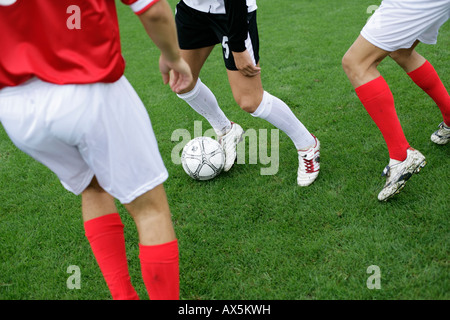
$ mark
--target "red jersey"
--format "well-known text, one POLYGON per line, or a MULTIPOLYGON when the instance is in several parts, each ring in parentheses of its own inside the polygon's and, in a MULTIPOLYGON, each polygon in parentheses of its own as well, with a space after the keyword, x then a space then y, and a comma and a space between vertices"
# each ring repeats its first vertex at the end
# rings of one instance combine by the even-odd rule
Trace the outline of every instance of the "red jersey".
MULTIPOLYGON (((99 82, 113 82, 117 80, 124 74, 125 62, 121 53, 119 28, 115 4, 115 0, 0 0, 0 88, 7 86, 16 86, 35 76, 44 81, 59 84, 81 84, 99 82)), ((159 0, 120 0, 129 6, 137 14, 142 13, 159 0)))

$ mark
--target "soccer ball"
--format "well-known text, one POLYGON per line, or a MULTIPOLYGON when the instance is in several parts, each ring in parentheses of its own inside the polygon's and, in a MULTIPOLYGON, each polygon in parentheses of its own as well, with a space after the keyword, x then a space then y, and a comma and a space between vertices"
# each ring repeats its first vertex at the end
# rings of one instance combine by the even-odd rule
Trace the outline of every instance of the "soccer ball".
POLYGON ((220 144, 211 138, 207 137, 196 137, 187 143, 183 149, 181 159, 182 166, 185 172, 191 177, 196 180, 210 180, 220 174, 224 167, 225 161, 225 154, 220 144))

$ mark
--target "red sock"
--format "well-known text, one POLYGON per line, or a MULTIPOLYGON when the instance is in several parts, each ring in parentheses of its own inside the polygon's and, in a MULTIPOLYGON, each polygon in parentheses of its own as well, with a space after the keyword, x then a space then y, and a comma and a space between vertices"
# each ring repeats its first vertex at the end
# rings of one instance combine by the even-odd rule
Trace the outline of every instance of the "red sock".
POLYGON ((403 132, 400 122, 396 113, 393 95, 383 77, 379 75, 379 77, 355 89, 355 91, 365 108, 381 132, 387 145, 390 158, 395 160, 404 161, 406 158, 409 145, 403 132))
POLYGON ((178 242, 176 240, 159 245, 149 246, 139 245, 140 249, 140 257, 143 279, 148 293, 151 300, 179 300, 179 259, 178 242))
POLYGON ((89 220, 84 223, 86 237, 89 241, 95 257, 111 293, 114 300, 138 300, 139 298, 131 283, 128 268, 125 247, 125 242, 122 222, 118 213, 113 213, 89 220))
POLYGON ((444 121, 447 125, 450 125, 450 96, 447 91, 437 73, 431 63, 430 64, 427 60, 422 66, 413 71, 408 73, 412 80, 433 99, 439 108, 442 114, 444 121))

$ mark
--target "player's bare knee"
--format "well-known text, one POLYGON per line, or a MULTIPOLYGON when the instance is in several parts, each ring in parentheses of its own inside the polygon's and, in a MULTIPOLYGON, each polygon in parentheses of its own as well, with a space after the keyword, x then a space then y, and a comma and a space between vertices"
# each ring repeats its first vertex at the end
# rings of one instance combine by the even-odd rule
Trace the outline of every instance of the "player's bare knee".
POLYGON ((382 59, 370 60, 371 59, 362 60, 352 57, 352 55, 347 53, 342 60, 342 66, 347 76, 352 83, 356 83, 365 82, 370 75, 376 74, 376 70, 382 59))
POLYGON ((347 75, 351 74, 356 67, 356 65, 354 62, 354 60, 350 53, 347 52, 343 57, 341 63, 344 71, 347 75))
POLYGON ((238 103, 241 109, 246 112, 248 113, 252 113, 255 112, 258 107, 258 104, 254 103, 253 103, 250 101, 243 101, 245 102, 238 103))
POLYGON ((245 95, 237 97, 235 95, 235 100, 242 110, 248 113, 252 113, 255 112, 261 102, 262 98, 262 94, 261 97, 260 97, 256 95, 245 95))
POLYGON ((350 80, 357 79, 362 76, 364 72, 361 67, 357 64, 353 62, 353 60, 348 57, 344 56, 342 60, 342 66, 345 73, 350 80))

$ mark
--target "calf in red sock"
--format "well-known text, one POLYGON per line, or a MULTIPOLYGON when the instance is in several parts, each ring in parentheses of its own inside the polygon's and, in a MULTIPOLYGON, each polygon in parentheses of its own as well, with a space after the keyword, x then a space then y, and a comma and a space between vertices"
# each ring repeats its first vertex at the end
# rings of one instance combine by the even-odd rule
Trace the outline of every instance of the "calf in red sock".
POLYGON ((436 103, 442 112, 443 120, 439 129, 431 137, 432 141, 441 144, 447 143, 450 138, 449 118, 450 110, 450 99, 446 89, 435 70, 429 62, 414 49, 421 42, 432 44, 436 43, 439 28, 450 18, 450 8, 447 0, 439 0, 428 3, 421 1, 404 3, 396 0, 383 0, 380 6, 369 20, 362 30, 359 36, 343 57, 342 65, 361 102, 381 132, 388 148, 390 160, 383 173, 386 178, 386 183, 378 195, 379 201, 386 201, 402 190, 408 180, 414 173, 418 173, 426 164, 425 157, 417 150, 411 148, 404 134, 395 109, 394 99, 388 85, 377 69, 378 65, 388 56, 397 62, 419 87, 423 89, 436 103))

